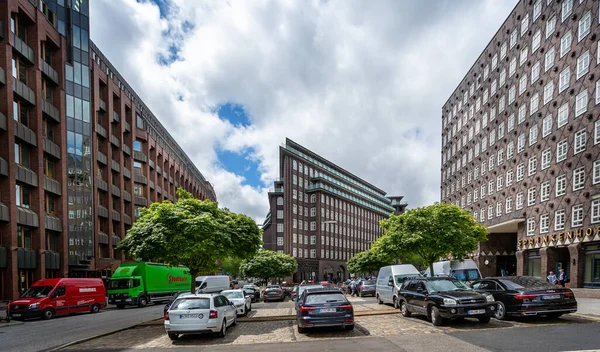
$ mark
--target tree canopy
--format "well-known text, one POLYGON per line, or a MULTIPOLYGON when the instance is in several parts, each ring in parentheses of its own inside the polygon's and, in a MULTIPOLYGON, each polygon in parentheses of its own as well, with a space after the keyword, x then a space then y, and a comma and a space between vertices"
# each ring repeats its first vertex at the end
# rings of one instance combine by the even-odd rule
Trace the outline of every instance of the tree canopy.
POLYGON ((242 261, 243 260, 238 257, 234 257, 230 256, 221 261, 221 268, 224 273, 226 273, 225 272, 233 277, 237 277, 238 276, 240 272, 240 268, 242 261))
POLYGON ((212 273, 218 269, 217 261, 232 256, 243 258, 250 258, 259 250, 261 243, 261 231, 257 226, 254 220, 246 215, 233 213, 224 208, 218 208, 217 203, 206 200, 195 199, 191 194, 182 189, 177 189, 178 200, 175 204, 167 200, 151 204, 149 208, 143 208, 140 216, 128 231, 126 237, 119 243, 118 248, 123 250, 130 255, 145 261, 161 262, 176 266, 181 265, 189 268, 192 279, 190 291, 195 291, 195 279, 198 275, 212 273))
POLYGON ((281 278, 290 276, 296 272, 297 268, 297 264, 296 259, 289 255, 267 250, 261 250, 251 259, 243 261, 240 267, 240 271, 243 276, 248 277, 260 278, 268 281, 269 279, 276 278, 281 278))
POLYGON ((385 231, 384 235, 377 240, 373 247, 387 257, 399 258, 416 255, 422 258, 429 266, 433 275, 433 263, 441 258, 452 257, 462 259, 477 249, 479 242, 487 240, 487 231, 482 225, 478 224, 469 212, 454 205, 437 203, 433 205, 409 210, 400 215, 394 215, 380 222, 381 226, 385 231))
POLYGON ((369 273, 378 272, 380 268, 384 266, 389 265, 395 261, 389 257, 387 257, 381 252, 375 249, 370 249, 358 253, 348 260, 347 265, 348 271, 352 273, 369 273))

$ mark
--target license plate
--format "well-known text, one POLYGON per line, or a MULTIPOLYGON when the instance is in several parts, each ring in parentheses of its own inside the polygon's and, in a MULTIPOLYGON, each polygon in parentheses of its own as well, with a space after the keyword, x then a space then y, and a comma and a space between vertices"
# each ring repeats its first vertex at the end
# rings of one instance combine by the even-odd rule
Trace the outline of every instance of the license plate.
POLYGON ((552 300, 561 299, 561 295, 544 295, 543 297, 542 295, 542 300, 552 300))
POLYGON ((199 318, 197 314, 180 314, 180 319, 199 318))
POLYGON ((485 314, 485 309, 482 309, 478 310, 469 310, 468 313, 470 315, 485 314))
POLYGON ((318 312, 323 313, 332 313, 336 312, 336 308, 322 308, 318 310, 320 311, 318 312))
POLYGON ((12 314, 13 317, 21 317, 21 314, 12 314))

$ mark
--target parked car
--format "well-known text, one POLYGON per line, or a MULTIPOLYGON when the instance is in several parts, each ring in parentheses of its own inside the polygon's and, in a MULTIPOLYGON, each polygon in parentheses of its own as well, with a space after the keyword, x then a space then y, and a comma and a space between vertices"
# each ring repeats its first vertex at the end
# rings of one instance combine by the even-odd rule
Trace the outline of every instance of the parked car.
POLYGON ((8 309, 10 318, 17 320, 36 317, 40 317, 44 319, 51 319, 56 315, 64 315, 73 313, 84 312, 98 313, 102 309, 106 307, 106 290, 102 279, 98 278, 57 278, 53 279, 42 279, 37 281, 26 291, 22 294, 20 298, 10 303, 8 309))
POLYGON ((285 297, 285 294, 281 286, 277 285, 271 285, 266 287, 266 288, 263 292, 263 298, 264 302, 273 301, 284 301, 285 297))
POLYGON ((365 281, 361 281, 359 288, 359 296, 362 297, 368 296, 372 296, 374 297, 376 293, 376 280, 363 280, 365 281))
POLYGON ((298 333, 304 333, 307 328, 340 326, 346 330, 350 330, 354 329, 354 317, 352 304, 347 300, 346 296, 337 289, 320 287, 318 288, 309 288, 304 290, 296 303, 298 333))
POLYGON ((168 311, 164 314, 164 326, 169 338, 174 341, 178 339, 180 335, 194 334, 217 333, 219 337, 225 337, 227 328, 232 325, 237 325, 237 310, 233 302, 230 302, 225 296, 218 294, 190 294, 180 295, 173 303, 168 311))
POLYGON ((253 284, 247 284, 242 286, 243 289, 250 289, 254 291, 257 298, 260 298, 261 291, 259 287, 253 284))
MULTIPOLYGON (((481 274, 476 263, 471 259, 467 259, 463 260, 450 260, 437 262, 433 263, 434 276, 453 277, 461 281, 473 282, 482 278, 481 274)), ((432 276, 430 268, 426 268, 424 276, 428 277, 432 276)))
POLYGON ((251 303, 255 303, 259 300, 260 296, 260 294, 257 295, 255 291, 251 289, 245 288, 241 289, 244 291, 244 295, 250 298, 251 303))
POLYGON ((474 283, 473 288, 478 291, 492 294, 497 302, 497 309, 494 316, 500 320, 506 319, 510 316, 520 316, 545 315, 550 318, 557 318, 566 313, 573 313, 577 311, 577 302, 573 293, 569 288, 561 288, 536 278, 528 276, 515 276, 513 277, 492 277, 483 279, 474 283))
POLYGON ((184 291, 180 292, 177 292, 173 294, 170 299, 167 303, 164 308, 164 313, 166 313, 171 305, 177 298, 179 296, 183 294, 190 293, 189 291, 184 291))
POLYGON ((196 293, 218 293, 224 290, 230 290, 230 281, 228 276, 224 275, 215 275, 213 276, 200 276, 195 279, 195 283, 197 288, 196 293))
POLYGON ((376 296, 378 304, 388 303, 393 304, 395 308, 399 308, 398 293, 404 281, 408 278, 421 277, 420 273, 412 264, 401 264, 399 265, 391 265, 380 268, 377 278, 376 289, 376 296))
POLYGON ((435 326, 442 325, 445 321, 468 317, 476 318, 482 323, 488 323, 496 308, 496 304, 493 295, 475 291, 462 282, 454 278, 447 278, 438 277, 434 278, 424 278, 410 279, 405 281, 399 293, 398 298, 401 312, 404 317, 410 317, 412 313, 426 315, 435 326))
POLYGON ((222 295, 226 297, 229 301, 234 303, 236 307, 238 315, 246 316, 251 310, 251 298, 243 293, 245 292, 239 288, 235 290, 226 290, 221 292, 222 295))
POLYGON ((291 298, 292 300, 296 300, 298 294, 298 290, 299 286, 294 286, 291 291, 291 298))
POLYGON ((319 285, 312 285, 308 284, 310 285, 300 285, 298 286, 298 290, 296 295, 296 299, 298 299, 306 289, 317 288, 323 288, 323 286, 319 285))

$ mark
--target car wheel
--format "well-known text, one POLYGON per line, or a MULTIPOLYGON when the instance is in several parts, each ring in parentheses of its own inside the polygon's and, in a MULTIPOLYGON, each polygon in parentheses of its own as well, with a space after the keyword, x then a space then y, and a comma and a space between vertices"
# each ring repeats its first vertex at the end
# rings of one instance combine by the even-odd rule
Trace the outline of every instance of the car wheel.
POLYGON ((430 310, 430 317, 431 321, 434 326, 441 326, 443 321, 442 322, 442 318, 439 314, 439 310, 437 307, 433 306, 432 306, 430 310))
POLYGON ((98 304, 94 304, 91 308, 91 313, 98 313, 100 310, 100 306, 98 304))
POLYGON ((172 341, 176 341, 178 339, 179 335, 177 333, 173 333, 169 332, 168 335, 169 339, 172 341))
POLYGON ((306 328, 305 328, 298 326, 298 333, 302 334, 306 333, 306 328))
POLYGON ((142 308, 146 306, 148 303, 148 301, 146 297, 145 296, 141 296, 143 297, 139 298, 138 303, 138 307, 142 308))
POLYGON ((46 320, 50 320, 50 319, 54 318, 55 314, 54 310, 50 309, 45 309, 43 313, 43 319, 46 320))
POLYGON ((396 297, 393 298, 393 303, 394 309, 399 309, 400 307, 398 301, 396 297))
POLYGON ((222 326, 220 332, 219 331, 218 335, 220 338, 224 338, 226 335, 227 326, 226 325, 226 321, 227 320, 223 319, 222 326))
POLYGON ((494 317, 499 320, 505 320, 506 318, 506 309, 505 305, 501 302, 499 302, 498 301, 496 310, 494 313, 494 317))
POLYGON ((344 326, 344 328, 346 331, 350 331, 354 330, 355 325, 353 324, 351 325, 344 326))
POLYGON ((401 301, 400 307, 401 313, 403 317, 409 317, 411 316, 411 312, 408 309, 407 303, 405 301, 401 301))
POLYGON ((562 315, 562 313, 551 313, 547 314, 547 317, 551 319, 557 319, 561 317, 562 315))
POLYGON ((478 319, 480 323, 484 323, 485 324, 490 322, 491 318, 490 316, 485 316, 487 317, 482 317, 478 318, 478 319))
POLYGON ((379 304, 383 304, 383 302, 380 298, 379 294, 376 295, 377 303, 379 304))

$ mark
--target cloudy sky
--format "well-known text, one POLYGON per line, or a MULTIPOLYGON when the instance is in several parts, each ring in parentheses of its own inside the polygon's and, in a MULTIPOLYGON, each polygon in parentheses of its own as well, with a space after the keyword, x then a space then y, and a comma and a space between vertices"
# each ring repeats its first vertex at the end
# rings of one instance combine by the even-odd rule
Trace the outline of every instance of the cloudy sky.
POLYGON ((91 37, 171 133, 215 188, 220 205, 250 215, 261 223, 268 210, 267 193, 278 173, 278 147, 288 137, 393 195, 403 195, 411 208, 439 201, 441 108, 515 5, 517 0, 392 0, 388 1, 306 0, 273 1, 127 0, 92 0, 91 5, 91 37))

